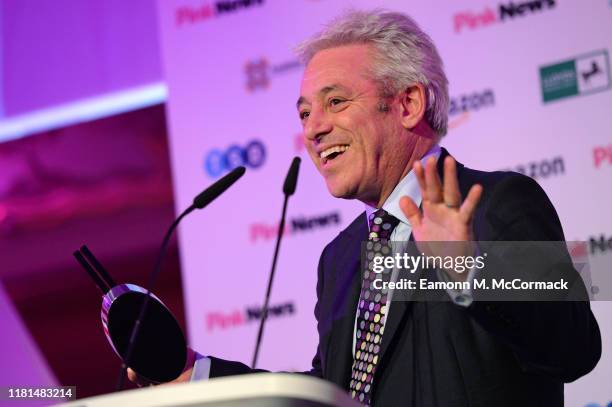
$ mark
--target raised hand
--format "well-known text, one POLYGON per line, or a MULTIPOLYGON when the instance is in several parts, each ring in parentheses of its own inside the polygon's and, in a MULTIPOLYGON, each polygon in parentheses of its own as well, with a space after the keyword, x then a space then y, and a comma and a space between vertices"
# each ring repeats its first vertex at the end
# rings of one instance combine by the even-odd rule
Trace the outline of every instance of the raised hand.
MULTIPOLYGON (((473 242, 473 230, 472 223, 473 215, 482 193, 482 186, 477 184, 471 187, 464 201, 462 203, 457 179, 456 162, 452 157, 447 156, 444 161, 444 182, 443 186, 437 171, 435 158, 431 157, 427 160, 424 169, 420 161, 416 161, 413 166, 413 170, 419 183, 422 200, 422 211, 410 197, 405 196, 400 199, 400 207, 406 216, 412 228, 412 232, 419 249, 429 255, 451 256, 466 255, 473 255, 475 249, 469 244, 463 245, 456 243, 447 245, 437 244, 427 244, 427 242, 473 242)), ((452 277, 464 280, 465 275, 452 277)))

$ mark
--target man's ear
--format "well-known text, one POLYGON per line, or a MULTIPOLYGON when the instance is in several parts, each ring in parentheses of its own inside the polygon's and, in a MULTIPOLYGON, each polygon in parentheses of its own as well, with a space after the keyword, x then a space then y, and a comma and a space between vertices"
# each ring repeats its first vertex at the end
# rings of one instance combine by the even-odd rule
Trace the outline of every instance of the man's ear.
POLYGON ((416 84, 407 88, 398 95, 400 104, 401 123, 405 128, 410 130, 414 128, 423 120, 427 106, 427 101, 426 90, 422 84, 416 84))

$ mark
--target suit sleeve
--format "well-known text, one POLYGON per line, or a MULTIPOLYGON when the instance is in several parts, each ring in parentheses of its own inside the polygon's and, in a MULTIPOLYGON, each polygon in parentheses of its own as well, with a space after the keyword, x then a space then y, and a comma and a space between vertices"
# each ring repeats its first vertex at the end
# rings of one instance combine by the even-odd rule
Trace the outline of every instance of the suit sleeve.
MULTIPOLYGON (((322 252, 319 260, 317 278, 317 284, 316 288, 317 300, 315 306, 314 313, 317 324, 318 332, 320 332, 321 317, 321 307, 320 303, 323 290, 324 278, 323 270, 324 256, 326 255, 327 247, 322 252)), ((312 362, 312 366, 310 370, 302 373, 319 378, 323 378, 320 351, 320 344, 319 344, 312 362)))
MULTIPOLYGON (((567 382, 573 381, 592 370, 601 356, 601 338, 599 328, 590 308, 587 296, 587 301, 509 302, 474 301, 468 310, 476 321, 512 349, 523 370, 543 373, 567 382)), ((493 187, 484 203, 485 207, 474 220, 474 228, 481 231, 478 240, 501 241, 564 241, 563 231, 555 209, 543 190, 535 181, 528 177, 516 175, 504 179, 493 187)))

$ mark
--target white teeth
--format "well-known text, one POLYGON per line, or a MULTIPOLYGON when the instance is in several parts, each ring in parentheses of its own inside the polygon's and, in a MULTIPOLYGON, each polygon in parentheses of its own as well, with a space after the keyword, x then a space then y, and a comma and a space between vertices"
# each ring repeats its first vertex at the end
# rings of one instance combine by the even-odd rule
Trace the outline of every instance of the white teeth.
POLYGON ((339 153, 347 151, 350 147, 348 145, 345 145, 341 146, 335 146, 327 149, 320 153, 320 158, 325 158, 330 155, 334 153, 339 153))

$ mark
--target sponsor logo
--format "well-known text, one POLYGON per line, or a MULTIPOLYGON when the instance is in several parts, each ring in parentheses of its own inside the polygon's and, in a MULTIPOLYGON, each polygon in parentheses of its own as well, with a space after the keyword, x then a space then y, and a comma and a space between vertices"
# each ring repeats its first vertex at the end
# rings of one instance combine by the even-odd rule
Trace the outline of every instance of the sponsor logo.
POLYGON ((559 156, 551 159, 545 159, 541 161, 536 161, 525 164, 518 165, 511 169, 506 168, 502 171, 507 171, 512 170, 528 176, 535 179, 557 176, 565 174, 565 166, 563 157, 559 156))
POLYGON ((584 263, 588 261, 588 248, 586 242, 576 241, 568 241, 567 243, 568 251, 571 257, 573 262, 576 263, 580 262, 584 263))
POLYGON ((270 78, 268 73, 269 67, 269 62, 264 58, 260 58, 262 59, 247 62, 245 65, 245 72, 247 80, 246 83, 246 87, 249 92, 252 92, 258 89, 264 89, 268 87, 270 82, 270 78))
POLYGON ((250 8, 254 6, 262 6, 265 0, 219 0, 214 2, 207 2, 203 3, 198 6, 182 6, 177 8, 175 12, 175 22, 178 27, 196 24, 207 20, 211 18, 228 14, 250 8))
POLYGON ((593 149, 593 159, 595 168, 600 168, 603 164, 612 165, 612 144, 606 146, 598 146, 593 149))
POLYGON ((610 67, 608 53, 605 49, 553 64, 540 67, 540 78, 543 101, 545 103, 564 98, 578 95, 587 94, 603 91, 610 88, 610 67))
MULTIPOLYGON (((318 215, 308 217, 302 216, 295 217, 286 222, 283 232, 283 236, 289 236, 312 231, 328 227, 339 226, 341 221, 341 217, 339 212, 333 212, 328 214, 318 215)), ((275 239, 278 232, 279 224, 270 224, 259 222, 250 225, 249 230, 249 237, 251 242, 264 241, 275 239)))
POLYGON ((502 22, 552 9, 556 6, 556 0, 532 0, 528 1, 503 3, 498 5, 497 9, 487 7, 480 12, 464 11, 457 13, 453 16, 453 21, 454 31, 459 33, 463 30, 468 29, 472 30, 488 26, 495 23, 502 22))
POLYGON ((450 98, 449 109, 449 118, 464 113, 472 111, 477 111, 495 105, 495 96, 493 91, 489 89, 483 91, 460 95, 450 98))
MULTIPOLYGON (((263 308, 258 305, 253 307, 247 307, 243 310, 238 309, 229 312, 223 311, 211 312, 205 315, 205 322, 207 331, 211 332, 215 330, 223 330, 246 325, 253 322, 259 321, 263 312, 263 308)), ((267 318, 269 319, 273 318, 286 317, 296 313, 296 308, 294 303, 290 301, 283 303, 269 306, 267 318)))
POLYGON ((225 150, 215 149, 210 150, 206 155, 204 161, 204 169, 208 176, 215 178, 220 176, 230 171, 239 166, 244 166, 253 169, 259 168, 265 163, 266 157, 266 149, 263 143, 258 140, 253 140, 243 147, 238 145, 232 145, 225 150))
POLYGON ((612 251, 612 236, 607 236, 603 234, 597 236, 593 236, 589 238, 589 250, 590 254, 594 255, 598 254, 602 254, 608 251, 612 251))
POLYGON ((467 94, 463 94, 456 96, 450 98, 449 109, 449 121, 448 125, 449 129, 453 129, 466 122, 469 118, 471 113, 486 108, 491 107, 495 105, 495 96, 493 91, 487 88, 486 90, 474 92, 467 94))
POLYGON ((245 64, 244 70, 246 77, 246 81, 245 85, 248 92, 253 92, 259 90, 264 90, 269 87, 272 77, 294 71, 302 68, 304 66, 297 60, 291 60, 278 64, 271 64, 266 58, 263 57, 250 60, 245 64))

